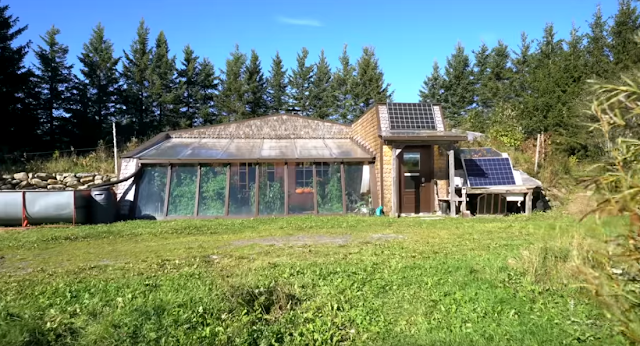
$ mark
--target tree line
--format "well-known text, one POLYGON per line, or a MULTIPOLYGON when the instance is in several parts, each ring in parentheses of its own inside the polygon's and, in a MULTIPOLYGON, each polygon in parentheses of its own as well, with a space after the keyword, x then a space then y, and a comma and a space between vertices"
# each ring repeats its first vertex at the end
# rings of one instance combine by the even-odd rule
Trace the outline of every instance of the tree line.
POLYGON ((315 118, 351 123, 365 110, 376 102, 387 102, 394 93, 386 82, 373 47, 363 47, 361 56, 355 61, 350 58, 345 44, 336 69, 331 67, 323 50, 315 63, 309 62, 309 50, 303 47, 297 55, 295 66, 287 70, 278 52, 272 59, 268 73, 263 72, 262 62, 256 50, 244 54, 237 44, 226 60, 224 68, 217 69, 208 58, 200 56, 188 45, 183 48, 181 62, 172 54, 164 32, 160 31, 154 42, 150 42, 150 29, 141 19, 135 38, 127 50, 118 55, 111 40, 107 37, 105 27, 98 23, 78 57, 78 74, 74 73, 75 66, 69 62, 69 47, 58 40, 61 30, 54 26, 41 36, 39 44, 14 45, 14 41, 27 30, 27 25, 20 26, 18 18, 9 13, 9 5, 0 6, 0 98, 0 114, 6 132, 13 135, 0 137, 0 150, 5 153, 91 147, 95 147, 100 140, 110 141, 112 124, 116 122, 119 140, 144 139, 163 131, 240 120, 273 113, 295 113, 315 118), (25 59, 30 50, 35 54, 35 64, 26 66, 25 59))
POLYGON ((508 145, 516 147, 525 139, 540 133, 552 133, 554 148, 565 154, 579 157, 598 156, 603 150, 602 144, 589 129, 587 124, 593 121, 585 111, 588 107, 588 101, 593 94, 589 87, 588 80, 613 81, 623 72, 640 65, 640 46, 635 36, 640 29, 640 16, 632 0, 619 0, 617 12, 610 18, 604 18, 599 5, 585 29, 574 24, 567 39, 559 39, 552 23, 548 23, 544 28, 540 39, 533 40, 523 31, 520 43, 515 49, 500 41, 492 48, 483 43, 470 53, 459 43, 442 69, 436 60, 419 93, 420 101, 442 103, 452 126, 486 133, 508 145))

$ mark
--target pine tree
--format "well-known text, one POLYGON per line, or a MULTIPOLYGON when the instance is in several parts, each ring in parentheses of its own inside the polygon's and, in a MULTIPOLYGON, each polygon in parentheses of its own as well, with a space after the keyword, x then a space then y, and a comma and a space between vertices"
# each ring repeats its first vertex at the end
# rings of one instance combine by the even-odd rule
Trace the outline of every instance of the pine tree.
POLYGON ((356 72, 354 94, 356 104, 359 108, 361 114, 376 103, 381 102, 387 102, 392 99, 393 93, 390 89, 390 84, 385 82, 383 72, 379 66, 378 58, 375 55, 375 51, 373 47, 364 47, 361 56, 357 62, 356 67, 356 72))
POLYGON ((493 109, 497 104, 507 102, 513 99, 513 98, 509 89, 511 79, 513 75, 513 71, 509 64, 511 58, 509 48, 501 39, 496 46, 491 49, 488 60, 488 73, 486 83, 486 89, 487 101, 485 105, 488 109, 493 109))
POLYGON ((640 15, 631 0, 619 0, 619 7, 609 31, 609 35, 611 39, 611 52, 614 65, 619 72, 628 70, 636 66, 640 63, 640 44, 636 41, 635 36, 640 29, 640 15))
POLYGON ((289 93, 290 91, 289 99, 291 103, 291 107, 297 111, 300 115, 309 115, 310 109, 310 91, 314 73, 314 65, 307 65, 306 61, 308 57, 309 51, 304 46, 299 54, 297 54, 297 64, 295 69, 292 69, 288 77, 289 93))
POLYGON ((420 102, 425 103, 442 103, 443 93, 443 87, 445 80, 443 75, 442 75, 440 67, 436 59, 434 61, 431 74, 426 78, 421 89, 419 93, 420 102))
POLYGON ((607 23, 604 19, 601 11, 601 7, 598 5, 592 20, 589 24, 590 31, 586 36, 586 44, 585 46, 587 62, 587 72, 590 78, 591 77, 602 79, 610 77, 612 72, 612 63, 609 48, 609 40, 607 36, 607 33, 609 29, 607 23))
POLYGON ((264 115, 268 112, 267 93, 267 82, 262 71, 260 59, 256 51, 252 50, 250 58, 244 72, 244 83, 246 87, 246 95, 245 97, 247 105, 247 117, 256 117, 264 115))
POLYGON ((199 69, 199 58, 188 44, 183 50, 183 59, 180 67, 177 72, 178 84, 178 98, 177 102, 180 110, 180 115, 174 120, 173 128, 188 128, 194 126, 197 122, 199 110, 199 102, 200 92, 198 83, 199 69))
POLYGON ((272 61, 271 68, 267 84, 268 84, 268 89, 267 94, 270 113, 280 113, 285 112, 288 108, 288 88, 286 79, 287 75, 287 71, 284 67, 283 62, 278 52, 276 54, 272 61))
POLYGON ((149 125, 153 124, 153 118, 154 118, 150 93, 150 70, 152 50, 149 46, 149 35, 150 31, 143 18, 139 24, 137 31, 136 39, 132 42, 129 52, 124 51, 124 61, 122 71, 123 79, 125 86, 125 105, 126 117, 133 131, 133 136, 143 138, 149 135, 149 125))
POLYGON ((170 129, 171 123, 176 116, 176 93, 174 92, 177 86, 176 76, 176 58, 170 56, 170 50, 164 32, 161 30, 156 39, 154 50, 151 58, 150 75, 150 95, 155 117, 153 125, 154 132, 160 132, 170 129))
POLYGON ((87 109, 85 120, 82 111, 76 110, 72 115, 80 125, 77 126, 79 135, 83 142, 95 144, 100 140, 108 138, 111 132, 111 122, 117 120, 121 123, 123 119, 118 119, 119 111, 122 107, 121 88, 117 67, 120 61, 120 57, 114 57, 113 43, 105 37, 105 28, 99 23, 93 30, 89 41, 83 45, 83 50, 78 59, 81 65, 80 70, 83 85, 74 91, 77 105, 80 109, 87 109), (81 107, 84 103, 85 107, 81 107))
POLYGON ((484 112, 490 108, 491 101, 487 87, 489 75, 489 47, 483 42, 478 50, 473 51, 474 56, 473 73, 473 78, 475 102, 479 109, 484 112))
POLYGON ((33 73, 24 66, 24 60, 29 51, 30 42, 14 46, 14 41, 27 30, 27 26, 18 27, 19 19, 10 14, 8 5, 0 6, 0 82, 0 115, 3 130, 11 136, 3 136, 0 140, 0 151, 8 151, 24 149, 34 145, 36 140, 37 119, 30 110, 25 94, 32 93, 30 79, 33 73))
POLYGON ((525 98, 529 93, 530 89, 528 85, 529 83, 531 63, 532 58, 531 53, 531 42, 525 32, 521 32, 521 40, 519 48, 519 51, 512 50, 511 60, 510 64, 513 70, 513 77, 510 82, 510 93, 514 99, 515 102, 521 104, 525 102, 525 98))
POLYGON ((221 116, 224 116, 226 121, 233 121, 246 118, 247 114, 246 87, 244 80, 244 69, 247 59, 247 55, 239 51, 239 47, 237 44, 234 50, 227 59, 225 69, 222 73, 221 89, 217 101, 219 111, 221 116))
POLYGON ((39 98, 36 102, 41 125, 41 133, 45 142, 52 148, 59 148, 63 146, 61 132, 69 127, 64 123, 67 119, 65 111, 70 100, 69 92, 73 81, 73 66, 67 62, 67 58, 69 50, 68 46, 62 44, 57 40, 61 30, 53 25, 41 38, 43 45, 38 45, 34 53, 37 61, 35 66, 36 74, 34 81, 39 98))
POLYGON ((453 127, 458 126, 463 122, 463 117, 467 114, 467 110, 474 104, 474 83, 472 78, 473 74, 469 57, 461 43, 457 43, 454 54, 447 58, 447 63, 444 70, 444 74, 446 81, 443 86, 444 94, 444 103, 447 118, 453 127))
POLYGON ((315 73, 311 84, 310 95, 310 102, 311 114, 314 118, 323 119, 330 119, 334 114, 336 98, 332 88, 332 75, 331 68, 327 60, 323 50, 322 49, 318 61, 315 65, 315 73))
POLYGON ((219 87, 219 78, 216 74, 214 65, 208 58, 204 58, 200 63, 197 84, 199 88, 199 94, 197 99, 198 105, 198 110, 199 124, 210 124, 217 123, 219 120, 217 115, 215 101, 219 87))
POLYGON ((335 109, 333 112, 342 123, 351 123, 355 121, 359 115, 359 110, 356 104, 354 93, 355 85, 355 66, 352 65, 347 50, 348 47, 345 43, 341 56, 339 57, 340 67, 334 72, 332 86, 336 99, 335 109))

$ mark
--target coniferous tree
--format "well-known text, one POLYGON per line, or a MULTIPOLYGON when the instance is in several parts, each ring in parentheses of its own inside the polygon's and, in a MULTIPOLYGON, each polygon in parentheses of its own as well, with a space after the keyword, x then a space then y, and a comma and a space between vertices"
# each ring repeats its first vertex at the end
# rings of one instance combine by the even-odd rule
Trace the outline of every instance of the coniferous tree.
POLYGON ((490 104, 491 102, 487 88, 489 73, 489 47, 483 42, 478 50, 472 51, 474 55, 473 72, 473 79, 475 102, 480 111, 485 112, 490 108, 490 104))
POLYGON ((47 143, 50 148, 60 148, 64 139, 68 138, 68 125, 65 110, 68 106, 70 99, 70 92, 74 78, 72 70, 74 66, 67 62, 69 47, 57 41, 61 30, 53 25, 41 38, 43 45, 38 45, 34 52, 37 62, 35 66, 36 74, 34 80, 36 91, 39 96, 36 102, 36 108, 39 116, 43 141, 47 143))
POLYGON ((183 59, 181 63, 181 67, 177 70, 178 84, 178 102, 180 113, 178 117, 172 126, 175 128, 185 128, 192 127, 197 121, 199 110, 199 88, 198 84, 199 68, 199 58, 188 44, 183 50, 183 59))
POLYGON ((216 74, 214 65, 208 58, 204 58, 201 62, 199 68, 197 82, 199 89, 199 94, 197 99, 198 105, 198 124, 211 124, 219 122, 216 108, 215 101, 219 87, 219 78, 216 74))
POLYGON ((267 95, 270 113, 280 113, 285 112, 288 108, 288 97, 287 99, 288 92, 287 88, 288 88, 286 79, 287 77, 287 71, 284 67, 283 61, 277 51, 276 54, 272 61, 271 68, 267 84, 268 86, 267 95))
POLYGON ((425 103, 442 103, 443 91, 443 87, 445 80, 443 75, 442 75, 440 67, 436 59, 434 61, 431 74, 426 78, 421 89, 419 93, 420 102, 425 103))
POLYGON ((137 31, 136 39, 132 42, 129 52, 124 51, 124 61, 122 69, 122 74, 125 87, 125 95, 124 93, 126 119, 131 127, 134 137, 139 138, 143 138, 150 134, 149 125, 153 125, 153 118, 154 118, 150 93, 150 70, 152 50, 149 46, 149 35, 150 31, 143 18, 140 22, 137 31))
POLYGON ((335 94, 332 89, 332 77, 331 68, 327 60, 323 50, 322 49, 318 61, 315 65, 315 73, 312 80, 310 94, 310 102, 311 114, 314 118, 323 119, 328 119, 332 117, 336 102, 335 94))
POLYGON ((244 70, 244 82, 246 90, 247 117, 256 117, 264 115, 268 112, 267 93, 267 82, 262 71, 260 59, 256 51, 252 50, 249 61, 244 70))
POLYGON ((225 69, 222 73, 221 87, 217 103, 220 115, 225 117, 225 121, 232 121, 246 118, 247 114, 246 87, 244 80, 244 69, 247 59, 246 54, 240 52, 238 44, 234 50, 226 61, 225 69))
POLYGON ((385 82, 383 72, 379 65, 378 59, 375 55, 375 51, 373 47, 364 47, 361 56, 358 60, 356 66, 354 95, 356 104, 360 111, 360 115, 376 103, 381 102, 387 102, 393 99, 393 91, 390 91, 390 84, 385 82))
POLYGON ((24 60, 29 50, 30 42, 14 46, 14 41, 27 30, 27 26, 18 27, 19 18, 9 14, 9 5, 1 5, 0 10, 0 82, 0 117, 3 129, 12 136, 3 136, 0 140, 0 150, 4 151, 23 150, 29 145, 34 145, 37 126, 37 119, 30 110, 30 106, 26 97, 32 92, 30 80, 32 73, 24 66, 24 60))
POLYGON ((355 84, 355 66, 350 62, 350 58, 347 51, 348 46, 345 44, 343 47, 343 51, 339 59, 340 65, 338 69, 334 72, 333 77, 332 88, 336 98, 335 110, 333 112, 342 123, 351 123, 355 121, 359 115, 359 110, 357 106, 354 94, 355 84))
POLYGON ((309 115, 310 109, 310 91, 314 73, 314 65, 307 65, 306 59, 307 60, 309 52, 304 46, 299 54, 297 54, 297 60, 296 68, 292 69, 288 77, 288 84, 290 93, 289 98, 292 108, 301 115, 309 115))
POLYGON ((509 48, 501 39, 496 46, 491 49, 488 59, 488 73, 485 87, 488 102, 484 105, 489 109, 493 109, 497 104, 507 102, 512 99, 509 88, 510 82, 513 75, 513 71, 509 64, 511 58, 509 48))
POLYGON ((593 77, 601 79, 610 77, 612 72, 612 63, 609 48, 609 38, 606 36, 609 29, 606 21, 603 17, 599 4, 598 6, 592 20, 589 24, 590 31, 586 36, 586 42, 585 47, 587 62, 586 68, 589 78, 593 77))
POLYGON ((640 29, 640 15, 631 0, 619 0, 618 11, 614 17, 613 22, 608 33, 611 39, 611 52, 613 63, 619 72, 624 71, 636 66, 640 63, 640 44, 636 41, 635 36, 640 29))
POLYGON ((177 115, 175 104, 176 104, 176 93, 174 92, 177 86, 176 78, 176 58, 170 56, 170 50, 164 32, 161 30, 156 39, 155 46, 151 59, 150 74, 150 94, 155 118, 153 124, 154 133, 169 130, 173 120, 177 115))
POLYGON ((467 113, 467 110, 474 104, 474 83, 472 78, 473 74, 469 57, 461 43, 457 43, 454 54, 447 58, 447 63, 444 70, 444 74, 446 81, 443 86, 444 96, 443 102, 446 110, 445 114, 450 122, 454 127, 460 125, 467 113))
POLYGON ((523 104, 528 96, 530 91, 529 82, 532 56, 531 47, 532 44, 525 32, 522 32, 520 45, 518 51, 512 50, 511 60, 510 64, 513 70, 513 77, 510 82, 510 93, 516 103, 523 104))
POLYGON ((106 37, 104 27, 99 23, 93 30, 89 41, 83 45, 83 50, 78 58, 81 66, 80 71, 82 78, 82 85, 73 91, 76 109, 71 116, 81 125, 77 126, 79 139, 77 141, 94 145, 99 140, 108 138, 111 131, 111 122, 117 120, 121 122, 125 119, 119 119, 119 111, 122 107, 121 90, 117 67, 120 61, 120 57, 114 57, 113 43, 106 37), (83 109, 87 111, 85 114, 83 109))

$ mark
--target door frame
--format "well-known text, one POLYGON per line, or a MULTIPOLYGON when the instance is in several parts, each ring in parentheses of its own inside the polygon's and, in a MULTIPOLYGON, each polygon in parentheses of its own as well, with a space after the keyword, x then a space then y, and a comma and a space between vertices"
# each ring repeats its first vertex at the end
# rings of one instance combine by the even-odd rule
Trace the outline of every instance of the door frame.
POLYGON ((407 213, 404 209, 405 204, 404 201, 405 193, 404 184, 404 153, 408 151, 418 151, 421 153, 420 158, 420 175, 426 175, 427 181, 415 190, 419 196, 419 206, 416 207, 418 213, 431 213, 435 211, 435 156, 434 145, 428 144, 413 144, 402 146, 398 154, 397 167, 397 173, 398 181, 396 194, 398 192, 398 214, 416 214, 416 210, 407 213))

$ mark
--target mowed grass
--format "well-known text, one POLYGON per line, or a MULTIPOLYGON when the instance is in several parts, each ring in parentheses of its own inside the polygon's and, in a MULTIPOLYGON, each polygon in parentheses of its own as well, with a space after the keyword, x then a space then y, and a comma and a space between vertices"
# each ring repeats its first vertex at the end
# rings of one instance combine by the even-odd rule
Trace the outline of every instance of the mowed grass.
POLYGON ((245 220, 214 220, 140 221, 103 225, 0 232, 0 345, 88 344, 93 345, 272 345, 285 344, 310 345, 362 344, 373 345, 621 345, 626 344, 571 273, 572 253, 580 250, 579 239, 592 230, 592 223, 581 224, 572 218, 553 214, 522 217, 427 220, 362 217, 299 217, 245 220))

